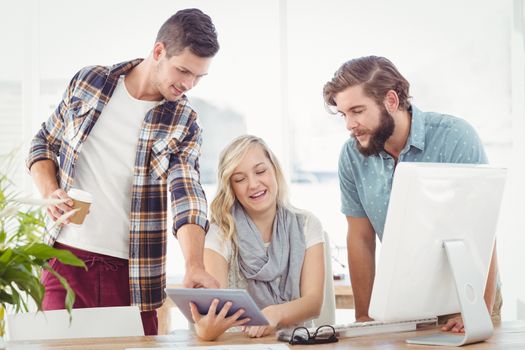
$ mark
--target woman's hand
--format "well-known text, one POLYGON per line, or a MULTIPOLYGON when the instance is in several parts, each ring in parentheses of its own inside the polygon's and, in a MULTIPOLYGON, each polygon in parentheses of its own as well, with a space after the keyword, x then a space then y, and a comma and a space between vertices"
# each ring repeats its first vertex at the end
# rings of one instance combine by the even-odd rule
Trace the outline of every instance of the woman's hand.
POLYGON ((199 338, 208 341, 214 340, 231 327, 241 326, 250 321, 249 317, 239 320, 239 318, 244 313, 244 309, 240 309, 232 315, 228 317, 225 317, 232 306, 232 302, 227 302, 217 315, 216 312, 219 301, 218 299, 214 299, 211 304, 207 314, 203 315, 200 314, 195 304, 190 302, 190 308, 195 325, 196 332, 199 338))
POLYGON ((256 337, 256 338, 265 336, 274 333, 278 326, 280 322, 281 318, 279 305, 271 305, 261 310, 269 322, 269 325, 261 326, 250 326, 244 328, 244 332, 251 337, 256 337))

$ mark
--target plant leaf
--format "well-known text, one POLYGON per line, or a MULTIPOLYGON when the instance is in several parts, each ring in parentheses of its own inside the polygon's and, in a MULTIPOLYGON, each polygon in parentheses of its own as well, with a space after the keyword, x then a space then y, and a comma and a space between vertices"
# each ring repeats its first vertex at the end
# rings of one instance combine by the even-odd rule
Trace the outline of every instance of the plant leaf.
POLYGON ((63 203, 64 203, 69 200, 67 199, 59 199, 49 198, 45 199, 41 198, 24 197, 22 198, 15 198, 9 201, 15 202, 21 204, 27 204, 25 205, 44 207, 56 205, 63 203))
POLYGON ((31 274, 30 276, 26 276, 26 278, 20 281, 16 281, 14 282, 19 290, 24 292, 28 294, 35 302, 38 308, 41 309, 43 299, 45 291, 44 286, 40 282, 38 278, 31 274))
POLYGON ((0 292, 0 303, 3 304, 13 304, 13 296, 3 289, 1 289, 0 292))
POLYGON ((31 243, 31 244, 18 248, 25 253, 39 259, 46 260, 53 258, 55 258, 64 264, 69 265, 80 267, 86 267, 84 261, 76 257, 74 254, 67 250, 53 248, 43 243, 31 243))
POLYGON ((18 207, 14 206, 9 206, 0 211, 0 219, 14 216, 18 211, 19 210, 18 207))
MULTIPOLYGON (((45 215, 42 207, 64 203, 65 199, 38 199, 27 197, 16 190, 14 182, 9 179, 13 176, 9 171, 10 165, 14 164, 15 154, 14 152, 6 157, 0 156, 0 308, 11 305, 14 312, 28 310, 28 301, 32 298, 41 311, 45 290, 40 280, 40 274, 43 268, 57 278, 66 291, 65 305, 69 313, 74 303, 75 297, 72 289, 66 280, 55 271, 47 262, 51 258, 55 258, 62 263, 86 268, 84 262, 76 257, 71 252, 50 247, 42 243, 42 239, 46 233, 44 221, 45 215)), ((63 215, 54 225, 60 225, 76 212, 76 210, 63 215)))
POLYGON ((66 279, 53 269, 47 262, 43 269, 45 269, 55 276, 59 281, 66 291, 65 306, 69 313, 69 321, 71 322, 72 318, 71 315, 71 311, 73 307, 75 299, 75 294, 74 292, 69 285, 66 279))
POLYGON ((13 256, 13 250, 10 248, 8 248, 4 250, 0 256, 0 264, 2 264, 7 265, 11 259, 12 254, 13 256))

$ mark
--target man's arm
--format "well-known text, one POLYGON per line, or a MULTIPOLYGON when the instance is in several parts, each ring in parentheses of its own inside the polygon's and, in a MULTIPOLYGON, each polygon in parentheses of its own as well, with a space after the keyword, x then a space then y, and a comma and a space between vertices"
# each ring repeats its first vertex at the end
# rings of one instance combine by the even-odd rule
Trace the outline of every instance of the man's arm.
MULTIPOLYGON (((58 168, 57 158, 59 155, 64 131, 66 127, 66 121, 64 117, 69 109, 70 102, 74 91, 77 87, 78 80, 79 82, 82 71, 77 72, 70 82, 63 95, 62 99, 52 114, 47 121, 43 123, 40 129, 31 142, 29 153, 25 163, 28 170, 32 169, 34 163, 43 160, 52 160, 58 168)), ((38 189, 42 192, 42 189, 38 189)))
MULTIPOLYGON (((32 140, 28 156, 26 160, 26 165, 39 191, 43 198, 62 199, 67 201, 56 206, 51 206, 46 209, 49 215, 54 222, 64 213, 70 211, 73 204, 72 200, 68 197, 64 190, 60 189, 57 178, 58 158, 62 144, 63 134, 66 127, 66 122, 64 117, 69 108, 69 104, 82 71, 78 71, 71 80, 66 90, 60 103, 46 122, 42 124, 41 128, 32 140)), ((67 220, 63 224, 71 222, 67 220)))
POLYGON ((51 160, 41 160, 32 164, 30 171, 33 180, 42 197, 46 198, 53 192, 59 188, 57 180, 57 170, 55 162, 51 160))
POLYGON ((489 315, 491 315, 494 307, 497 284, 496 278, 497 279, 498 268, 497 265, 497 260, 496 243, 493 249, 489 271, 485 290, 484 295, 484 299, 488 309, 489 315))
POLYGON ((200 147, 202 142, 200 129, 196 121, 196 113, 190 108, 185 108, 179 120, 187 121, 185 137, 177 145, 174 138, 167 146, 172 148, 176 143, 176 149, 170 149, 170 155, 168 177, 169 188, 171 193, 174 231, 181 247, 184 256, 186 269, 183 283, 185 287, 192 288, 204 287, 209 288, 218 288, 219 284, 204 268, 203 256, 205 236, 205 232, 208 228, 207 209, 206 197, 200 183, 199 165, 200 147))
POLYGON ((185 275, 183 283, 184 287, 189 288, 198 288, 202 287, 209 288, 219 288, 219 284, 216 279, 206 272, 204 268, 203 257, 205 233, 203 229, 199 225, 191 224, 187 224, 180 227, 177 232, 177 236, 185 261, 185 275))
POLYGON ((355 308, 355 320, 360 322, 370 320, 368 313, 375 273, 375 232, 368 218, 347 216, 348 227, 347 240, 347 244, 349 271, 354 298, 355 308))

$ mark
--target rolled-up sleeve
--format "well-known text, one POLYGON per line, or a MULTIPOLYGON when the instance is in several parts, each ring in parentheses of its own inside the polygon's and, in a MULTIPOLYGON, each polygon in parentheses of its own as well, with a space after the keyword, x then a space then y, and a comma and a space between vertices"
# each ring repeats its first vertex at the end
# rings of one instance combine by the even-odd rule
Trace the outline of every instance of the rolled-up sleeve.
POLYGON ((201 226, 206 233, 210 225, 207 218, 207 201, 204 192, 200 183, 199 163, 200 150, 202 141, 201 136, 201 130, 194 118, 190 118, 191 121, 186 136, 178 143, 178 151, 170 156, 170 162, 168 174, 168 181, 170 188, 172 204, 173 220, 173 231, 175 235, 180 227, 186 224, 195 224, 201 226))
POLYGON ((58 162, 57 158, 59 155, 64 128, 64 116, 68 108, 68 102, 75 85, 80 72, 74 76, 64 94, 60 103, 53 113, 46 122, 44 122, 39 130, 32 140, 28 156, 26 160, 26 166, 29 171, 35 162, 42 160, 53 160, 58 168, 58 162))
POLYGON ((29 153, 26 162, 27 169, 29 170, 34 163, 41 160, 53 160, 58 167, 57 158, 59 154, 62 138, 62 134, 64 127, 63 118, 62 118, 64 111, 67 107, 63 99, 49 119, 43 123, 40 129, 31 142, 29 153))

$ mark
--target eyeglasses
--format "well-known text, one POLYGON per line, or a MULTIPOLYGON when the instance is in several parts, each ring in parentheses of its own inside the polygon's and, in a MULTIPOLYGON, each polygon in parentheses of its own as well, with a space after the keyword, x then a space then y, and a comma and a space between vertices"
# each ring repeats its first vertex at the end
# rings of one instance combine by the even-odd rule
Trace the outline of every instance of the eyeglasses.
POLYGON ((288 344, 295 345, 299 344, 301 345, 305 345, 324 344, 329 343, 338 342, 335 329, 329 325, 322 325, 316 329, 313 335, 311 335, 306 327, 296 327, 293 331, 288 344))

